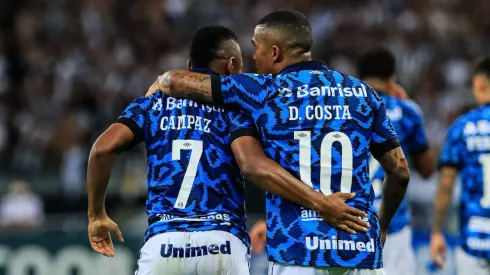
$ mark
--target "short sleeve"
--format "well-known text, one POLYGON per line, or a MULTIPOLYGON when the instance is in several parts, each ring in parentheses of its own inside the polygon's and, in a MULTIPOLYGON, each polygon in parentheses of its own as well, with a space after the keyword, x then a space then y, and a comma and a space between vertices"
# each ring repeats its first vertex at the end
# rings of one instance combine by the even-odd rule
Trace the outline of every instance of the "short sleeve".
POLYGON ((212 76, 211 79, 213 100, 216 105, 232 105, 252 113, 262 108, 270 92, 274 91, 273 79, 271 75, 249 74, 236 74, 238 75, 224 76, 212 76))
POLYGON ((385 105, 383 101, 373 89, 371 88, 370 94, 372 101, 374 117, 373 118, 373 122, 371 138, 370 150, 373 156, 377 157, 395 148, 401 146, 394 128, 391 122, 386 113, 385 105))
POLYGON ((446 166, 452 167, 458 169, 461 167, 462 160, 461 155, 461 147, 462 149, 461 140, 462 134, 463 128, 462 130, 461 124, 457 122, 451 126, 448 130, 447 136, 441 151, 438 167, 440 168, 446 166))
POLYGON ((143 97, 135 100, 128 106, 126 108, 117 120, 117 122, 123 124, 129 128, 133 132, 134 138, 134 145, 141 142, 145 141, 145 132, 144 130, 147 123, 148 114, 147 110, 150 105, 151 101, 151 97, 143 97))
POLYGON ((229 111, 230 131, 230 144, 236 139, 243 136, 251 136, 255 138, 261 140, 257 130, 252 117, 251 117, 243 112, 233 111, 229 111))
POLYGON ((426 135, 424 128, 424 123, 420 108, 415 109, 414 107, 415 103, 411 103, 409 106, 408 113, 405 117, 410 121, 406 122, 411 125, 410 130, 407 140, 407 146, 408 154, 412 156, 416 156, 427 151, 429 147, 426 135))

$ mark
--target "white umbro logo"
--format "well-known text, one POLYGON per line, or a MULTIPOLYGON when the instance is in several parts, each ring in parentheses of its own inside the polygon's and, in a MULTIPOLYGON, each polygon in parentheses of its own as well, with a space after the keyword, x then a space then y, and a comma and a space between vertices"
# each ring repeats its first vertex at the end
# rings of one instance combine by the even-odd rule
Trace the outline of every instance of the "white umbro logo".
POLYGON ((157 102, 154 103, 152 109, 152 110, 161 111, 162 107, 163 107, 162 100, 163 99, 159 98, 158 97, 157 102))
POLYGON ((316 70, 312 70, 314 71, 310 71, 310 74, 322 74, 324 73, 316 70))

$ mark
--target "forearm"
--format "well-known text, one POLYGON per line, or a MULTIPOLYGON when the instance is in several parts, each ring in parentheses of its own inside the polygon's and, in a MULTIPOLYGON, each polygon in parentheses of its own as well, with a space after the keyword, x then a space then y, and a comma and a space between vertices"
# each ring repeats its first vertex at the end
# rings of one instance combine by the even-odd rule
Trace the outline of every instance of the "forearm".
POLYGON ((200 102, 206 102, 213 103, 211 83, 211 77, 208 75, 182 70, 172 70, 167 72, 158 78, 158 88, 168 95, 175 97, 185 97, 185 98, 200 102))
POLYGON ((106 191, 115 157, 115 153, 97 153, 96 150, 92 149, 89 159, 88 165, 87 178, 88 200, 88 214, 90 220, 105 215, 105 201, 106 191))
POLYGON ((434 219, 432 228, 432 232, 442 232, 445 224, 445 218, 446 214, 451 202, 454 179, 457 173, 454 169, 450 168, 442 168, 440 174, 440 179, 434 203, 434 219))
POLYGON ((275 162, 269 159, 254 162, 253 167, 249 167, 245 173, 246 178, 263 189, 273 194, 293 202, 297 204, 310 209, 317 210, 319 203, 323 196, 323 195, 297 179, 275 162))
POLYGON ((385 181, 383 185, 382 200, 379 215, 381 230, 386 231, 388 228, 392 219, 403 200, 406 193, 407 187, 410 179, 410 175, 406 159, 401 147, 397 147, 376 158, 381 165, 386 174, 385 181))
POLYGON ((408 184, 408 179, 394 175, 386 175, 384 184, 383 185, 382 200, 379 215, 381 230, 387 230, 390 224, 393 217, 397 211, 405 196, 408 184))

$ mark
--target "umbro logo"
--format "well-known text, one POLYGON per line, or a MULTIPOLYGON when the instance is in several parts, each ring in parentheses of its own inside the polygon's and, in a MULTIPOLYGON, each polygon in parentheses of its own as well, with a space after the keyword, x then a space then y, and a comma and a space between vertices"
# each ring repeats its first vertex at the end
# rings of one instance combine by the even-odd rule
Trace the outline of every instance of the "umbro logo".
POLYGON ((310 74, 323 74, 325 73, 315 70, 311 71, 310 70, 310 74))
POLYGON ((160 98, 158 98, 156 102, 153 103, 152 110, 158 111, 162 111, 161 110, 163 107, 162 99, 160 98))

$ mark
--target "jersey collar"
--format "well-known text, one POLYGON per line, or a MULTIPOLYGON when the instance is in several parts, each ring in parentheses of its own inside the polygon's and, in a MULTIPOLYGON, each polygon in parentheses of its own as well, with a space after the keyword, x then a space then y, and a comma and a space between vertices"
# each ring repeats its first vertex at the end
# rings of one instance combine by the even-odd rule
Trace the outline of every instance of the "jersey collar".
POLYGON ((192 68, 191 71, 194 72, 205 74, 214 75, 219 76, 217 75, 220 75, 215 72, 207 68, 192 68))
POLYGON ((301 62, 290 65, 282 69, 278 74, 282 74, 304 70, 328 70, 328 68, 325 63, 317 61, 304 61, 306 62, 301 62))

